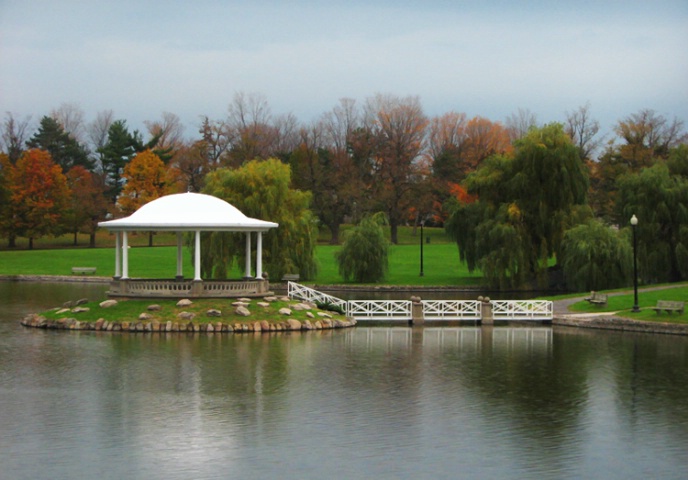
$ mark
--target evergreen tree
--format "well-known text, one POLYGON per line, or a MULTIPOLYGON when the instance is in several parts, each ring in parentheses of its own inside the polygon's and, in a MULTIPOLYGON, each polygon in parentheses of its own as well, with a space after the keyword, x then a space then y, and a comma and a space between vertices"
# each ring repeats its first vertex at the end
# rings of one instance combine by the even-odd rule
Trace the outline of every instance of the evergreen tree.
POLYGON ((91 171, 94 167, 94 163, 89 157, 87 149, 76 140, 70 136, 56 120, 48 116, 44 116, 41 120, 39 129, 27 143, 28 148, 36 148, 44 150, 48 152, 55 163, 59 165, 64 173, 68 171, 73 167, 79 165, 91 171))
POLYGON ((102 155, 103 171, 106 177, 106 184, 108 188, 107 195, 110 199, 111 203, 115 203, 122 190, 124 183, 124 179, 122 175, 125 167, 137 152, 144 149, 140 136, 135 130, 134 134, 129 133, 125 120, 118 120, 113 122, 108 131, 108 138, 107 143, 98 151, 102 155))

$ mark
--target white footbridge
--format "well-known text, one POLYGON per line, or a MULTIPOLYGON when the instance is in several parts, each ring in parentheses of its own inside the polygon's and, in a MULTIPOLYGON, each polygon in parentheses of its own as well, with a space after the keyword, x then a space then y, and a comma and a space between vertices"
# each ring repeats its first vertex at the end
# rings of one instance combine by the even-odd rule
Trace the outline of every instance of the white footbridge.
POLYGON ((408 300, 344 300, 291 281, 288 284, 288 296, 293 299, 333 305, 340 308, 346 315, 354 318, 358 321, 384 321, 417 322, 466 321, 477 322, 494 321, 551 321, 553 317, 553 302, 544 300, 495 300, 491 301, 469 300, 422 300, 415 302, 408 300))

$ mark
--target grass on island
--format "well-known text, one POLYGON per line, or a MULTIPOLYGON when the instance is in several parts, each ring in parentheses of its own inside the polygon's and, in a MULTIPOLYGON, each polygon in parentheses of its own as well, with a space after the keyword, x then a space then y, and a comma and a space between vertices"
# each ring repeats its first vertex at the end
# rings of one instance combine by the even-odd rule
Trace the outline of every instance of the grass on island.
MULTIPOLYGON (((182 320, 177 316, 183 312, 194 313, 193 323, 200 324, 221 322, 225 324, 246 323, 266 320, 270 323, 279 323, 291 318, 301 321, 310 320, 314 322, 320 318, 317 314, 318 310, 310 310, 316 318, 309 318, 306 310, 292 310, 291 315, 287 316, 279 313, 280 308, 289 307, 297 302, 280 301, 269 302, 269 306, 261 306, 257 304, 264 299, 252 299, 247 307, 252 314, 248 317, 235 313, 236 307, 232 305, 238 299, 194 299, 191 305, 183 307, 176 306, 177 300, 148 299, 136 300, 120 300, 116 305, 106 308, 99 307, 99 302, 88 302, 80 306, 89 310, 75 313, 68 309, 53 309, 40 314, 49 320, 73 318, 82 322, 95 322, 101 318, 110 321, 135 323, 141 321, 138 316, 145 312, 152 316, 145 321, 188 323, 190 320, 182 320), (219 310, 222 315, 215 317, 210 317, 206 314, 209 309, 219 310), (159 311, 149 311, 148 307, 155 304, 161 307, 159 311)), ((334 318, 341 316, 335 312, 327 311, 334 318)))

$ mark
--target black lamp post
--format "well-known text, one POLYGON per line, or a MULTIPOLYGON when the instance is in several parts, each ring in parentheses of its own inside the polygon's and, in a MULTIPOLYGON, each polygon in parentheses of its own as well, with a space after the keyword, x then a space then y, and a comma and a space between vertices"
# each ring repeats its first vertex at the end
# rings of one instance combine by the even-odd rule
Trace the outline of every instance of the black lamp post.
POLYGON ((636 231, 638 223, 638 220, 635 214, 631 217, 630 223, 632 228, 633 236, 633 269, 634 291, 634 305, 631 312, 641 312, 638 304, 638 286, 637 263, 637 236, 636 231))
POLYGON ((420 275, 418 276, 422 277, 424 276, 423 259, 423 235, 424 221, 421 221, 420 224, 420 275))

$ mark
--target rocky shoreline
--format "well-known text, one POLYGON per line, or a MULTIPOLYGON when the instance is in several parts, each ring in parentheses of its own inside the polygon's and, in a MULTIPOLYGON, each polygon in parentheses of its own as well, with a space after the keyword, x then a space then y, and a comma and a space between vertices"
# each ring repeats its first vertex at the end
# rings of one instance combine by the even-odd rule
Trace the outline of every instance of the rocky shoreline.
POLYGON ((277 323, 271 323, 264 320, 244 323, 215 322, 203 323, 190 321, 186 322, 176 322, 168 321, 163 323, 155 321, 121 322, 101 319, 95 322, 80 321, 74 318, 69 318, 54 320, 49 320, 39 314, 30 314, 21 321, 22 325, 26 327, 61 330, 99 331, 118 332, 151 333, 183 332, 196 333, 264 333, 298 331, 323 330, 354 327, 357 322, 353 319, 325 319, 300 321, 295 319, 290 319, 277 323))
POLYGON ((565 315, 563 316, 555 316, 552 321, 552 325, 581 328, 598 329, 658 334, 688 335, 688 324, 680 324, 664 322, 656 322, 640 321, 617 316, 613 315, 609 316, 587 316, 565 315))

